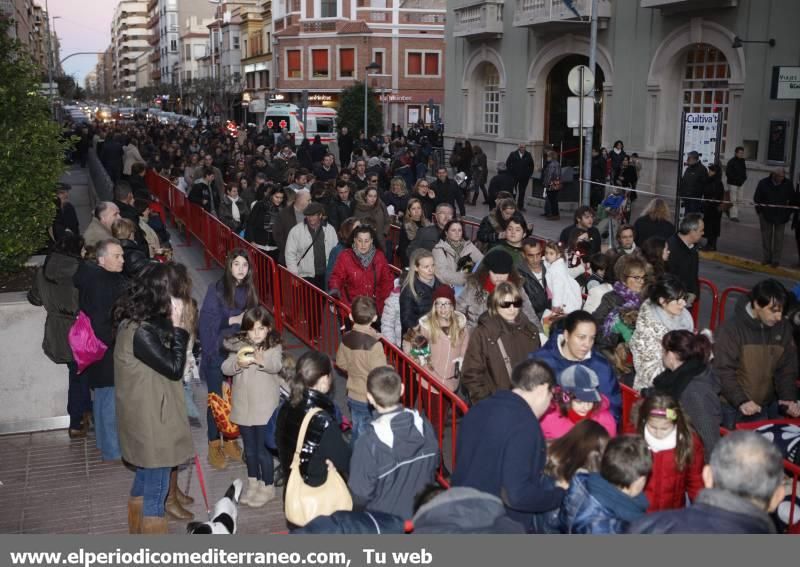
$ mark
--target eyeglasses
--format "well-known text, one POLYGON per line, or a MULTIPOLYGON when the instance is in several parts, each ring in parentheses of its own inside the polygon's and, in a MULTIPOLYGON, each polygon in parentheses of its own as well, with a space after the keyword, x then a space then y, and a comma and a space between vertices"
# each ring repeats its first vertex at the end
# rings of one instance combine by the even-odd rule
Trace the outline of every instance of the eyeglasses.
POLYGON ((633 279, 637 281, 643 281, 645 280, 645 276, 643 275, 627 275, 629 276, 625 276, 629 279, 633 279))
POLYGON ((511 308, 512 307, 517 308, 521 308, 523 304, 523 300, 520 298, 512 301, 504 301, 498 303, 498 307, 505 309, 511 308))
POLYGON ((435 307, 440 308, 452 308, 453 306, 452 302, 447 301, 443 301, 441 302, 437 302, 435 303, 435 307))

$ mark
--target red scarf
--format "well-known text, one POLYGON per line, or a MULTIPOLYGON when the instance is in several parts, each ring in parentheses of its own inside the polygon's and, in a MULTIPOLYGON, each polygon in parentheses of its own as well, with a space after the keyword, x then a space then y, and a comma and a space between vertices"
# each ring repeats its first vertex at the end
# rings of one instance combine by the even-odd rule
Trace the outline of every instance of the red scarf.
POLYGON ((592 412, 584 416, 579 415, 574 411, 572 407, 570 407, 567 416, 570 421, 574 424, 576 424, 583 420, 588 419, 591 417, 592 412))
POLYGON ((490 294, 494 291, 495 287, 495 283, 492 283, 491 279, 488 275, 483 285, 484 290, 488 292, 490 294))

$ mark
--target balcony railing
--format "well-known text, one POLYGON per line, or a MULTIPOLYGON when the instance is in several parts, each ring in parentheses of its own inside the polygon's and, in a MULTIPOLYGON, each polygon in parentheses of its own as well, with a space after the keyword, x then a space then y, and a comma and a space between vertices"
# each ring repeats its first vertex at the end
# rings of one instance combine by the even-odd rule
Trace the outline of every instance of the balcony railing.
POLYGON ((340 20, 316 20, 314 21, 310 21, 302 22, 302 32, 304 33, 337 32, 337 25, 340 20))
POLYGON ((444 26, 446 21, 446 12, 433 12, 429 11, 425 12, 407 12, 401 11, 399 15, 399 23, 407 25, 435 25, 444 26))
POLYGON ((706 9, 715 9, 731 7, 736 7, 738 4, 738 0, 641 0, 641 8, 656 8, 673 11, 695 10, 706 9))
POLYGON ((503 30, 503 10, 504 4, 503 0, 489 0, 460 8, 456 8, 454 12, 455 21, 454 28, 454 36, 475 39, 483 39, 502 36, 503 30))
MULTIPOLYGON (((563 0, 516 0, 513 26, 523 27, 584 20, 588 23, 591 12, 591 0, 573 0, 572 5, 580 15, 580 19, 567 5, 563 0)), ((597 16, 602 25, 606 25, 611 13, 611 0, 598 0, 598 12, 597 16)))

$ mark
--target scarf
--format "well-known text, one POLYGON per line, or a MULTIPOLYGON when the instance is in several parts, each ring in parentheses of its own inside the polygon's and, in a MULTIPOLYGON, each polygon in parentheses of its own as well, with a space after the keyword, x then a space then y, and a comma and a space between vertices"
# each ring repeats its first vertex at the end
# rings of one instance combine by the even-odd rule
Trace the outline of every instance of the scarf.
POLYGON ((377 250, 373 245, 366 254, 362 254, 358 252, 354 245, 352 249, 355 255, 358 259, 363 267, 368 268, 372 262, 377 250))
POLYGON ((656 389, 672 396, 675 400, 679 400, 683 392, 690 382, 705 370, 705 365, 702 360, 696 359, 690 359, 674 370, 666 370, 660 374, 654 379, 653 384, 656 389))
POLYGON ((488 276, 487 277, 483 285, 484 290, 489 294, 490 294, 494 291, 495 287, 495 285, 488 276))
POLYGON ((576 424, 586 419, 590 419, 593 411, 585 415, 581 415, 575 412, 571 405, 568 410, 567 417, 571 423, 576 424))
POLYGON ((677 426, 673 428, 672 432, 662 439, 658 439, 650 433, 648 428, 645 425, 644 432, 644 437, 648 446, 652 452, 656 453, 675 449, 677 445, 677 426))
POLYGON ((666 327, 668 331, 683 330, 693 331, 694 327, 694 321, 689 311, 685 307, 678 316, 671 316, 664 308, 657 304, 652 304, 656 319, 666 327))
POLYGON ((630 309, 637 310, 641 307, 642 297, 628 288, 622 282, 616 282, 613 286, 612 292, 615 293, 623 299, 623 303, 612 310, 606 318, 603 325, 603 331, 605 336, 612 335, 614 326, 620 321, 620 315, 621 311, 630 309))
POLYGON ((235 200, 231 199, 231 211, 233 219, 238 223, 241 222, 241 217, 237 202, 238 200, 239 199, 235 200))
POLYGON ((422 221, 410 221, 405 223, 405 228, 407 236, 409 241, 413 241, 415 239, 418 229, 425 226, 422 221))
POLYGON ((447 237, 446 242, 454 249, 456 256, 457 261, 461 256, 461 254, 466 244, 466 241, 462 239, 458 241, 454 241, 448 238, 447 237))

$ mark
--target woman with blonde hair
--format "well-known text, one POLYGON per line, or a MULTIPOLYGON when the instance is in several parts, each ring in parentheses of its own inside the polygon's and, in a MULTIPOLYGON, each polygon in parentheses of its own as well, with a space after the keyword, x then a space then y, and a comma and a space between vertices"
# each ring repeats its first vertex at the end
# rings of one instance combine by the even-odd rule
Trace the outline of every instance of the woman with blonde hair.
POLYGON ((414 251, 411 256, 408 273, 403 284, 400 296, 400 308, 402 332, 403 337, 408 330, 417 327, 420 318, 430 312, 433 302, 433 292, 442 282, 435 277, 435 264, 432 252, 423 248, 414 251))
POLYGON ((656 236, 667 239, 675 233, 675 227, 671 220, 672 216, 668 206, 663 199, 657 198, 651 201, 634 224, 636 245, 641 247, 644 242, 650 238, 656 236))

